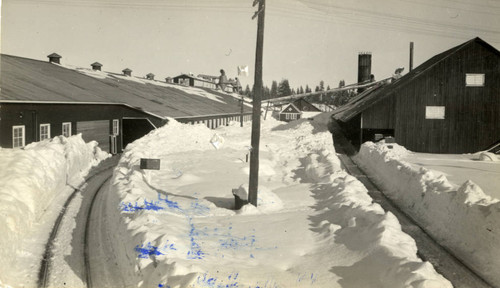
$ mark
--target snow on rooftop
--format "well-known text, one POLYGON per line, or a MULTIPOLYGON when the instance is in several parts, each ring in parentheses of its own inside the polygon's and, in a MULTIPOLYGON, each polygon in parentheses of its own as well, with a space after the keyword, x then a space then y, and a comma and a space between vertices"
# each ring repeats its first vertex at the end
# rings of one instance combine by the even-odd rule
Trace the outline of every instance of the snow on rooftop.
POLYGON ((141 84, 150 84, 159 86, 164 87, 174 88, 190 94, 206 98, 220 103, 227 104, 223 99, 223 98, 196 87, 186 86, 176 84, 172 84, 155 80, 152 80, 133 76, 129 76, 90 69, 78 67, 70 65, 64 64, 55 64, 68 69, 73 70, 88 76, 93 77, 99 79, 114 78, 119 80, 123 80, 130 81, 141 84))

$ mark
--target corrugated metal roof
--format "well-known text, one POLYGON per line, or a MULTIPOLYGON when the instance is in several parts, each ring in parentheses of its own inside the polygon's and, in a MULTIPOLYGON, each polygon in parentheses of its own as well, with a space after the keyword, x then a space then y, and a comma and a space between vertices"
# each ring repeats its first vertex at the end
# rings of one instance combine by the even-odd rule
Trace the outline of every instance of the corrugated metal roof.
POLYGON ((240 112, 237 99, 229 95, 217 94, 193 87, 188 88, 163 82, 143 79, 81 68, 71 69, 53 63, 7 55, 0 55, 1 64, 0 91, 0 100, 43 101, 66 102, 91 102, 124 103, 164 117, 173 117, 233 113, 240 112))
POLYGON ((425 72, 450 56, 473 43, 478 43, 493 51, 495 54, 500 55, 500 52, 480 38, 475 38, 441 53, 431 58, 401 78, 389 84, 385 83, 375 86, 359 94, 353 98, 346 104, 333 112, 332 117, 336 119, 344 122, 349 120, 371 106, 383 99, 393 94, 395 90, 402 87, 408 83, 421 76, 425 72))

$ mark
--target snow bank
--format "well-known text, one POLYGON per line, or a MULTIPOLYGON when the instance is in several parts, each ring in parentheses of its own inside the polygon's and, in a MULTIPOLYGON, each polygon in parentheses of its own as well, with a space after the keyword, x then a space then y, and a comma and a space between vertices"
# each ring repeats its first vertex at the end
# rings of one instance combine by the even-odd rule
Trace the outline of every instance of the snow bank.
POLYGON ((172 120, 165 126, 128 145, 114 174, 108 200, 108 211, 112 211, 106 231, 112 236, 125 285, 139 287, 398 287, 451 287, 450 283, 435 271, 432 265, 419 259, 414 240, 402 231, 397 219, 371 200, 364 185, 343 171, 333 148, 331 134, 326 130, 327 116, 321 116, 312 121, 303 120, 285 123, 270 119, 262 122, 258 208, 248 204, 238 211, 231 210, 234 203, 232 189, 241 189, 244 196, 248 179, 248 163, 244 161, 250 140, 250 125, 240 128, 237 122, 213 131, 202 125, 185 125, 172 120), (156 158, 161 160, 161 170, 141 170, 139 166, 140 158, 156 158), (224 145, 215 149, 210 142, 215 133, 224 139, 224 145))
POLYGON ((40 259, 44 250, 45 242, 61 207, 72 188, 81 184, 90 168, 109 155, 98 148, 96 142, 85 143, 80 134, 66 138, 61 136, 48 140, 27 145, 24 149, 0 149, 0 205, 0 277, 0 284, 11 285, 15 287, 24 285, 31 286, 36 279, 40 259))
POLYGON ((429 169, 423 168, 417 169, 399 158, 404 155, 406 149, 396 144, 390 144, 394 149, 389 149, 387 144, 375 144, 371 142, 363 144, 360 151, 354 160, 368 173, 375 176, 377 182, 390 198, 394 201, 433 236, 440 243, 452 251, 470 267, 494 285, 500 286, 500 275, 497 270, 500 265, 500 206, 499 200, 484 194, 480 187, 471 181, 466 181, 456 190, 443 174, 438 175, 429 169))

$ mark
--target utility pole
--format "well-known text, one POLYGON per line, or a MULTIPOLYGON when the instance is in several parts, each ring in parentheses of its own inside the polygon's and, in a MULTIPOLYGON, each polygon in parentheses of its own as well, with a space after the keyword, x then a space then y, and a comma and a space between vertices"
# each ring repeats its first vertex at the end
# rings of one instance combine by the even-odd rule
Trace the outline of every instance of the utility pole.
POLYGON ((244 105, 244 97, 245 96, 241 95, 240 104, 240 127, 243 127, 243 121, 244 105))
POLYGON ((258 189, 259 163, 260 128, 261 106, 261 102, 263 90, 262 75, 264 30, 265 0, 254 0, 253 5, 254 7, 258 2, 258 11, 253 15, 252 19, 258 17, 256 52, 255 64, 254 85, 253 111, 252 118, 251 148, 250 159, 249 193, 248 198, 249 203, 257 207, 258 189))

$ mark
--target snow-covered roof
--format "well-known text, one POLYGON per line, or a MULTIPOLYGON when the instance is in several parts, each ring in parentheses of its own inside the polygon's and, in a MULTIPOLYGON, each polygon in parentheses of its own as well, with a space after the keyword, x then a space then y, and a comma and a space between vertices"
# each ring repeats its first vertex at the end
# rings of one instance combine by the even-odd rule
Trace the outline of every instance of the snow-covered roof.
POLYGON ((194 87, 186 87, 159 81, 145 79, 89 69, 57 64, 14 56, 0 54, 1 63, 0 94, 0 99, 4 100, 70 102, 76 103, 87 102, 126 104, 163 117, 174 117, 234 113, 239 112, 240 108, 237 101, 231 96, 212 92, 194 87))

